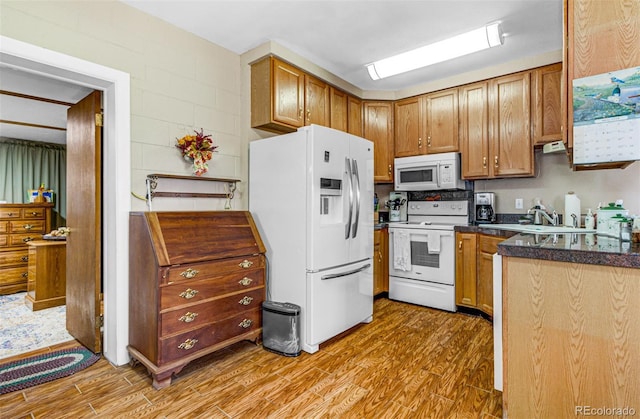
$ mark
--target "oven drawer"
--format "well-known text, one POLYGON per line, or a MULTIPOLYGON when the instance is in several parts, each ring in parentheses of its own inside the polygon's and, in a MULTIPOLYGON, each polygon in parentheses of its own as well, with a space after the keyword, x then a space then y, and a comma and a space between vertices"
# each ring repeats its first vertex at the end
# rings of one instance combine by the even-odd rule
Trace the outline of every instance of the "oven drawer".
POLYGON ((453 285, 446 285, 430 282, 394 277, 389 277, 389 299, 396 300, 454 312, 456 311, 455 298, 455 289, 453 285))

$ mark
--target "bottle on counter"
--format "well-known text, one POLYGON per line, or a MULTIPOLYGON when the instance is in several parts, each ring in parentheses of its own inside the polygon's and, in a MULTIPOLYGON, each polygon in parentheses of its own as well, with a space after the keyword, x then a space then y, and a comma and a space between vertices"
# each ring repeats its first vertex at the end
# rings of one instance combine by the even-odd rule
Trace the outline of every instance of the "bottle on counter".
POLYGON ((594 229, 595 227, 595 219, 593 214, 591 208, 588 208, 587 213, 585 217, 585 228, 588 229, 594 229))

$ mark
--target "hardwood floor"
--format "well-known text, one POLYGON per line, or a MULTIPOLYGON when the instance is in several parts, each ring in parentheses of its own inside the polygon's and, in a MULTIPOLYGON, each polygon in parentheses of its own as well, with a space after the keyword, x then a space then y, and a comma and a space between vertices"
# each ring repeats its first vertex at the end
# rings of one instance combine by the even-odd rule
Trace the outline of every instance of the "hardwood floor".
POLYGON ((155 390, 143 365, 114 367, 103 358, 92 366, 74 375, 22 391, 0 396, 0 418, 100 417, 171 418, 315 418, 322 417, 357 418, 502 418, 502 393, 493 390, 493 345, 491 324, 485 319, 460 313, 449 313, 380 298, 375 301, 373 323, 356 327, 349 333, 325 343, 315 355, 303 353, 298 357, 281 357, 249 342, 242 342, 189 364, 167 389, 155 390))

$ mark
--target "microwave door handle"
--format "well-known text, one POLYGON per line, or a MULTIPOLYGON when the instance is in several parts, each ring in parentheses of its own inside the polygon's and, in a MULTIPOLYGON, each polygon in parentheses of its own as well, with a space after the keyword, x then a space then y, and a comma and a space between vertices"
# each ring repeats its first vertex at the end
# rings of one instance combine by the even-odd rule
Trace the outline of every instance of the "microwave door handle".
POLYGON ((351 222, 353 214, 353 182, 350 162, 348 157, 345 157, 345 164, 349 182, 349 210, 348 219, 345 226, 345 240, 349 239, 351 227, 351 222))
POLYGON ((358 167, 356 159, 352 159, 353 167, 353 175, 355 178, 356 189, 355 190, 355 196, 356 200, 355 202, 356 206, 355 213, 355 220, 353 224, 352 233, 352 238, 355 238, 357 235, 360 211, 360 185, 358 167))
POLYGON ((440 182, 439 173, 440 175, 440 162, 437 163, 437 164, 435 176, 436 180, 436 184, 439 189, 441 187, 440 182))

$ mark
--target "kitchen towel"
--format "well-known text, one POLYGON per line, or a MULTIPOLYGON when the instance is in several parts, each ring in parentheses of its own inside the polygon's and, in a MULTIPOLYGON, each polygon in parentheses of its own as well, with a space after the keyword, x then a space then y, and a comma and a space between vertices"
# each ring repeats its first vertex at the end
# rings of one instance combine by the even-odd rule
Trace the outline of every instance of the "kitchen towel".
POLYGON ((393 249, 394 255, 393 266, 395 270, 410 271, 411 269, 411 259, 410 236, 408 232, 400 230, 396 230, 393 234, 393 249))
POLYGON ((427 250, 429 254, 438 254, 440 253, 440 249, 441 235, 439 231, 429 231, 428 233, 427 244, 427 250))

